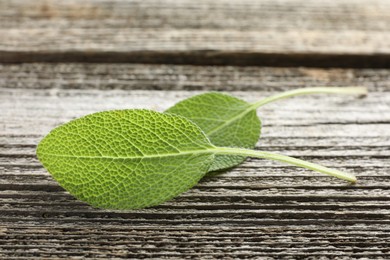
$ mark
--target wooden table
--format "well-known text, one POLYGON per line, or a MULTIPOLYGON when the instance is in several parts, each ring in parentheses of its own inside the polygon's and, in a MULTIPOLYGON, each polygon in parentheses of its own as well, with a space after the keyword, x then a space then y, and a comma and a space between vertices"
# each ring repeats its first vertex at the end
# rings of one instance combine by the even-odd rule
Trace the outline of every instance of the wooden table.
POLYGON ((0 259, 107 258, 160 258, 229 259, 246 258, 267 259, 296 258, 319 259, 335 258, 390 259, 390 247, 390 2, 385 0, 324 1, 306 0, 239 0, 127 1, 123 0, 55 1, 2 0, 0 7, 0 259), (353 85, 367 86, 370 95, 362 99, 351 96, 321 95, 299 97, 268 105, 257 112, 263 118, 263 135, 256 148, 297 157, 356 174, 360 180, 355 186, 330 177, 266 160, 250 159, 238 167, 220 174, 208 175, 197 186, 173 200, 156 207, 132 211, 99 210, 76 200, 59 186, 38 162, 35 153, 37 143, 52 128, 71 119, 101 110, 132 108, 145 108, 163 111, 182 99, 210 90, 224 91, 248 101, 254 101, 266 96, 294 88, 314 86, 349 86, 353 85))

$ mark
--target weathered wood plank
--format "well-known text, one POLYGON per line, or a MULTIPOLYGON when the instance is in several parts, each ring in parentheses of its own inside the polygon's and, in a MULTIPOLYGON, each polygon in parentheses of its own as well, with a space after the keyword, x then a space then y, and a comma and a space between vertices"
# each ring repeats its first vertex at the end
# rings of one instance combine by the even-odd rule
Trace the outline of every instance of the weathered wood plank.
MULTIPOLYGON (((113 64, 55 64, 35 63, 33 64, 9 65, 0 65, 0 86, 4 88, 61 89, 128 90, 188 90, 193 91, 197 90, 248 91, 263 91, 272 92, 302 87, 323 86, 339 86, 362 85, 369 87, 371 91, 390 91, 390 72, 386 69, 331 69, 295 68, 240 67, 226 66, 189 66, 113 64)), ((155 95, 170 95, 170 93, 157 93, 155 95)), ((81 92, 73 92, 78 96, 81 92)), ((92 93, 98 96, 98 91, 92 93)), ((168 96, 170 100, 173 96, 168 96)))
POLYGON ((390 28, 390 6, 387 0, 323 1, 282 0, 278 1, 267 0, 221 1, 202 0, 196 2, 188 0, 178 2, 106 0, 102 1, 91 0, 87 2, 69 1, 64 2, 41 0, 33 2, 22 0, 0 2, 0 34, 2 38, 0 45, 0 62, 71 61, 161 63, 258 65, 291 66, 376 67, 390 67, 390 40, 388 32, 390 28))
POLYGON ((240 30, 249 28, 258 29, 282 30, 299 28, 308 29, 338 30, 343 29, 386 32, 389 28, 387 21, 390 17, 388 12, 389 2, 381 0, 355 0, 351 1, 343 0, 336 2, 328 0, 319 2, 314 0, 303 1, 299 0, 284 0, 274 1, 268 0, 256 1, 250 0, 234 1, 222 0, 218 1, 200 0, 196 2, 185 0, 180 1, 170 0, 162 2, 154 0, 143 1, 139 0, 128 1, 122 0, 92 0, 81 2, 74 0, 62 2, 47 0, 39 0, 32 3, 25 0, 11 0, 1 2, 0 19, 2 28, 27 28, 58 27, 66 29, 70 27, 89 28, 104 28, 108 26, 115 27, 153 28, 158 29, 162 27, 173 28, 207 28, 220 29, 227 28, 240 30))
POLYGON ((236 259, 241 258, 289 259, 304 258, 337 258, 385 259, 390 257, 390 180, 389 176, 390 142, 390 97, 390 70, 320 69, 168 66, 160 65, 89 64, 25 64, 21 65, 0 65, 0 258, 8 259, 111 258, 174 258, 236 259), (75 199, 61 188, 41 166, 35 156, 35 145, 51 128, 76 117, 101 110, 125 108, 148 108, 162 111, 181 99, 209 90, 224 90, 249 101, 292 88, 322 85, 366 85, 371 93, 365 98, 329 95, 304 96, 268 105, 258 111, 264 122, 263 137, 257 145, 257 149, 276 151, 354 173, 360 178, 358 184, 353 185, 319 174, 269 161, 252 159, 224 173, 208 175, 194 188, 175 199, 153 208, 133 211, 122 211, 94 209, 75 199))
POLYGON ((315 227, 297 227, 275 228, 262 226, 258 227, 253 227, 221 229, 217 227, 171 228, 150 231, 150 228, 130 228, 114 229, 109 226, 103 226, 99 231, 93 228, 78 226, 69 226, 57 227, 47 226, 42 230, 32 226, 25 225, 7 230, 3 234, 7 247, 0 252, 7 254, 11 250, 9 245, 16 240, 31 240, 31 246, 17 251, 15 255, 31 257, 48 254, 45 250, 34 250, 33 245, 38 246, 44 241, 48 248, 57 247, 56 253, 50 256, 60 257, 64 255, 86 256, 92 258, 105 257, 121 258, 130 257, 180 257, 184 255, 194 258, 204 257, 209 258, 267 257, 290 258, 309 256, 315 257, 321 255, 331 257, 348 256, 372 258, 387 256, 386 245, 381 238, 387 236, 384 231, 375 229, 367 230, 362 226, 354 226, 361 232, 353 232, 349 227, 341 227, 330 229, 326 229, 315 227), (62 237, 63 231, 68 234, 67 240, 62 237), (279 246, 273 245, 274 241, 279 241, 279 246), (302 253, 296 251, 292 248, 300 248, 302 253), (105 249, 103 253, 99 248, 105 249))

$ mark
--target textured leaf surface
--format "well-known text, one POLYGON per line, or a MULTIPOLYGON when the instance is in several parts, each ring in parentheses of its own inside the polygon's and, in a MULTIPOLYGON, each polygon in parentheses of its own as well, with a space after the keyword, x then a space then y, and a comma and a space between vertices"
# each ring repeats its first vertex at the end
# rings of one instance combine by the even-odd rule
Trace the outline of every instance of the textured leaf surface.
POLYGON ((37 154, 39 159, 45 167, 61 185, 77 198, 86 202, 96 207, 122 209, 131 209, 157 205, 187 190, 197 183, 208 170, 215 156, 207 150, 213 147, 200 128, 184 118, 146 110, 118 110, 116 111, 107 111, 93 114, 74 120, 51 131, 38 145, 37 154))
MULTIPOLYGON (((261 123, 256 113, 256 107, 247 102, 229 95, 216 92, 211 92, 191 97, 182 101, 170 108, 164 112, 180 115, 185 117, 196 123, 206 134, 214 145, 219 146, 249 148, 254 148, 260 136, 261 130, 261 123)), ((209 170, 212 171, 228 168, 236 165, 242 162, 246 158, 241 156, 223 155, 216 155, 215 159, 209 170)))

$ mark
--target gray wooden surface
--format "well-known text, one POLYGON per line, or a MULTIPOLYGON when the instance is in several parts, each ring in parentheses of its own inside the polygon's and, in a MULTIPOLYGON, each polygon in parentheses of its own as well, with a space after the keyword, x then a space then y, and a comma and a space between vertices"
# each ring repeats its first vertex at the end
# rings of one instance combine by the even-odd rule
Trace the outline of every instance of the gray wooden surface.
POLYGON ((77 0, 58 1, 52 0, 2 0, 0 4, 0 62, 42 61, 105 62, 126 62, 192 64, 227 64, 244 65, 342 67, 390 67, 390 2, 386 0, 277 0, 242 0, 238 1, 222 0, 178 0, 159 1, 153 0, 90 0, 81 2, 77 0))
POLYGON ((253 259, 390 259, 390 96, 389 35, 390 7, 387 1, 286 1, 168 1, 164 2, 154 1, 33 1, 0 1, 0 259, 132 258, 253 259), (290 155, 356 174, 360 182, 354 185, 323 175, 265 160, 250 159, 238 167, 219 174, 209 174, 197 186, 173 200, 153 208, 131 211, 122 211, 94 209, 75 199, 61 188, 42 167, 35 156, 36 143, 52 128, 71 119, 97 111, 122 108, 146 108, 162 111, 184 98, 210 90, 225 91, 248 101, 254 101, 272 94, 300 87, 365 85, 369 90, 368 96, 362 99, 351 96, 319 95, 298 97, 267 105, 257 111, 263 122, 263 135, 256 148, 290 155), (254 62, 250 55, 269 55, 267 60, 254 62), (211 60, 216 53, 221 55, 218 62, 211 60), (245 66, 273 64, 278 67, 245 66), (330 35, 337 36, 332 40, 322 41, 330 35), (238 37, 236 42, 229 41, 231 35, 238 37), (299 59, 291 59, 297 52, 301 55, 299 59), (348 62, 337 65, 344 58, 349 58, 348 62), (302 61, 307 67, 300 67, 297 61, 302 61), (251 38, 256 44, 244 43, 251 38), (342 68, 317 68, 313 67, 346 67, 342 68), (209 66, 218 63, 225 66, 209 66))

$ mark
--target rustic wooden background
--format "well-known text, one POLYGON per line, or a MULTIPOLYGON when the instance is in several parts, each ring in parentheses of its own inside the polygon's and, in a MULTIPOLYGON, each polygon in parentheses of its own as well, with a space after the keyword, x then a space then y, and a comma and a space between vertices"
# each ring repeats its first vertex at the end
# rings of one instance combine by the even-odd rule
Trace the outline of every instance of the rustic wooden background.
POLYGON ((208 0, 127 1, 123 0, 54 1, 0 0, 0 259, 57 258, 160 258, 229 259, 239 258, 274 259, 320 259, 335 258, 390 259, 390 2, 385 0, 260 0, 220 1, 208 0), (62 189, 41 166, 35 155, 36 144, 52 128, 73 118, 97 111, 124 108, 147 108, 162 111, 182 99, 209 90, 225 91, 249 101, 286 90, 308 86, 347 86, 352 85, 367 86, 370 92, 366 98, 322 95, 300 97, 268 105, 257 112, 264 122, 263 137, 258 143, 257 148, 298 157, 356 174, 360 182, 353 186, 333 178, 265 160, 250 159, 240 166, 220 174, 208 176, 194 188, 175 199, 157 207, 129 212, 94 209, 75 199, 62 189))

